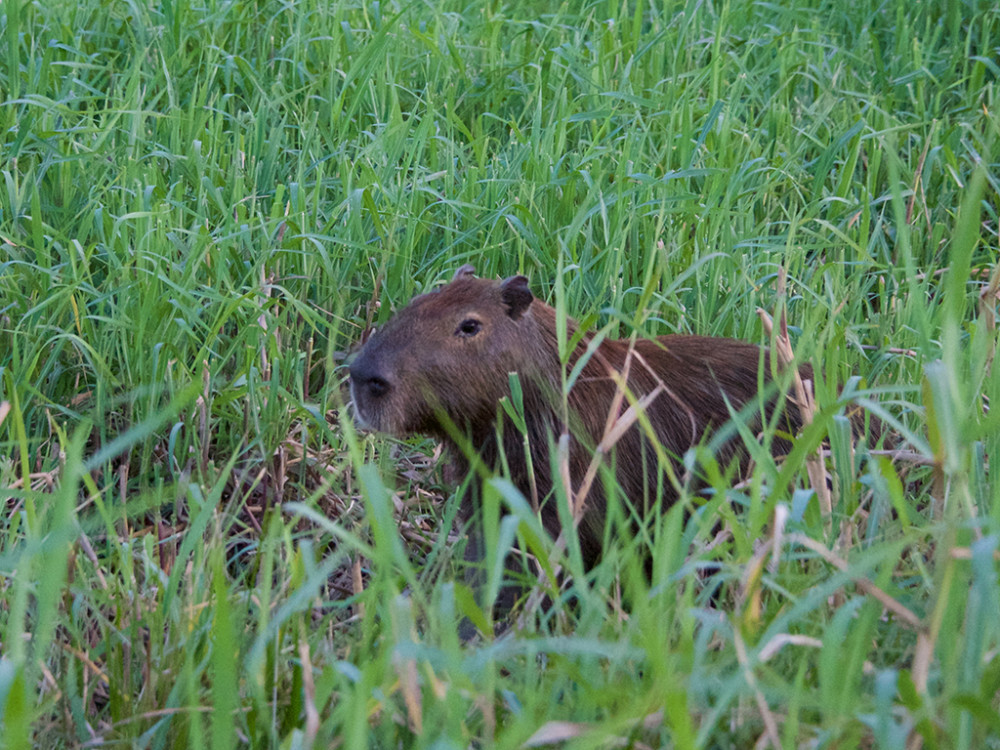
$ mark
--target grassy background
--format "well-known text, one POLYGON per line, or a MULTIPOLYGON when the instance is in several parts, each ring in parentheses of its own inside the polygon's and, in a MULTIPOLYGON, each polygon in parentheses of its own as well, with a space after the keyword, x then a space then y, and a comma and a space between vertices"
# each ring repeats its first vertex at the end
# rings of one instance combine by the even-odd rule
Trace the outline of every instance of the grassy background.
MULTIPOLYGON (((1000 595, 997 584, 1000 483, 986 462, 1000 454, 994 367, 998 243, 1000 15, 994 3, 879 1, 626 3, 213 1, 154 4, 7 0, 0 7, 0 546, 0 747, 515 747, 559 738, 574 746, 751 747, 1000 747, 1000 595), (572 583, 576 603, 527 620, 519 633, 460 645, 456 624, 470 606, 447 533, 455 512, 427 444, 358 437, 343 416, 344 358, 366 328, 471 260, 483 276, 527 273, 537 294, 614 335, 693 332, 766 341, 754 309, 787 309, 797 354, 817 367, 820 420, 783 466, 763 457, 750 483, 664 513, 641 540, 610 534, 604 562, 572 583), (894 463, 845 446, 844 403, 877 401, 911 455, 894 463), (834 497, 833 525, 820 517, 805 468, 806 448, 829 436, 834 497), (632 572, 642 547, 653 553, 652 585, 632 572), (697 572, 708 563, 722 568, 707 584, 697 572), (785 516, 785 540, 770 536, 785 516)), ((496 536, 532 538, 533 520, 514 512, 496 536)), ((490 503, 518 507, 497 483, 490 503)))

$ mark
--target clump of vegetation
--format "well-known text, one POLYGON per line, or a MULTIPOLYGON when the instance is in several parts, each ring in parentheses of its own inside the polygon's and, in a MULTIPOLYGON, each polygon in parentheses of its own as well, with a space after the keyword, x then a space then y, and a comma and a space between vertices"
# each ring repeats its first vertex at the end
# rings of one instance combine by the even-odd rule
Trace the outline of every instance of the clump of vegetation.
POLYGON ((1000 483, 989 462, 1000 455, 996 370, 1000 161, 997 91, 1000 12, 989 4, 880 2, 593 4, 342 2, 4 3, 0 8, 0 546, 0 747, 598 746, 979 748, 1000 746, 1000 483), (618 336, 687 332, 730 336, 789 349, 816 369, 814 418, 783 461, 759 449, 751 478, 735 484, 704 449, 686 459, 710 476, 715 494, 688 494, 634 535, 623 510, 607 526, 602 562, 585 572, 569 546, 547 537, 501 475, 487 484, 488 591, 497 591, 503 553, 516 543, 568 577, 502 637, 460 641, 462 618, 493 627, 464 584, 453 487, 442 478, 434 445, 357 435, 344 404, 345 358, 369 327, 470 260, 484 277, 526 273, 537 293, 590 328, 618 336), (851 445, 846 412, 860 405, 885 420, 897 446, 851 445), (770 333, 757 308, 788 322, 770 333))

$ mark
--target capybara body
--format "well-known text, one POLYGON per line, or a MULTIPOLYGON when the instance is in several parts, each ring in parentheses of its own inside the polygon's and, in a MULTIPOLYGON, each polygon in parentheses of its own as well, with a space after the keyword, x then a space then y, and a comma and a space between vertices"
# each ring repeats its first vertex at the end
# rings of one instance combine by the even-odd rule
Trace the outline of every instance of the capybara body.
MULTIPOLYGON (((533 296, 523 275, 497 281, 475 278, 467 265, 442 289, 417 297, 368 340, 350 368, 351 391, 359 422, 364 427, 401 436, 420 432, 443 440, 459 473, 471 466, 465 451, 472 447, 488 469, 499 469, 505 459, 512 481, 526 498, 540 501, 542 522, 554 536, 561 527, 554 501, 547 502, 553 486, 553 447, 562 432, 569 432, 568 475, 576 493, 610 424, 634 402, 656 393, 643 409, 647 426, 637 421, 615 440, 602 460, 612 467, 623 498, 641 513, 657 502, 669 505, 678 496, 648 435, 650 428, 665 453, 673 462, 753 401, 747 424, 756 433, 762 423, 758 402, 769 416, 775 395, 758 387, 770 379, 766 352, 754 345, 732 339, 679 335, 647 339, 594 341, 593 336, 584 334, 564 365, 560 362, 556 311, 533 296), (509 372, 517 374, 523 396, 523 413, 531 462, 526 461, 525 438, 501 407, 500 400, 511 395, 509 372), (585 362, 563 401, 563 367, 568 376, 583 357, 585 362), (626 371, 628 397, 615 399, 626 371), (619 413, 608 416, 617 403, 619 413)), ((592 563, 599 557, 605 522, 606 484, 599 475, 591 484, 577 533, 585 562, 592 563)), ((723 466, 742 455, 739 439, 726 441, 716 455, 723 466)), ((798 409, 785 405, 783 431, 799 427, 798 409)), ((567 320, 567 339, 577 330, 575 322, 567 320)))

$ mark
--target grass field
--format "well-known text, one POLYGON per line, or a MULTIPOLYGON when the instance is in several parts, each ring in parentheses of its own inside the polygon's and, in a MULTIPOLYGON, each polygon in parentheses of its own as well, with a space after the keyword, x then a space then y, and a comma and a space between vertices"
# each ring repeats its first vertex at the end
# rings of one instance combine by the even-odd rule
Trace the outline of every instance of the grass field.
MULTIPOLYGON (((592 2, 219 0, 149 3, 4 0, 0 13, 0 748, 376 747, 1000 748, 1000 495, 997 373, 1000 13, 994 2, 889 0, 592 2), (762 454, 748 483, 717 482, 714 497, 687 496, 635 538, 609 525, 604 559, 587 575, 571 554, 567 595, 501 637, 459 641, 458 621, 476 613, 456 551, 454 487, 444 485, 433 444, 357 435, 344 406, 345 359, 368 328, 469 261, 486 277, 526 273, 536 294, 611 336, 691 332, 770 342, 756 311, 786 312, 796 357, 816 367, 817 418, 782 464, 762 454), (853 404, 870 408, 890 425, 903 453, 894 459, 850 443, 843 413, 853 404), (806 460, 826 440, 832 512, 821 511, 806 460), (651 555, 652 581, 636 572, 651 555)), ((555 561, 553 545, 500 482, 490 483, 491 561, 519 535, 542 560, 555 561)))

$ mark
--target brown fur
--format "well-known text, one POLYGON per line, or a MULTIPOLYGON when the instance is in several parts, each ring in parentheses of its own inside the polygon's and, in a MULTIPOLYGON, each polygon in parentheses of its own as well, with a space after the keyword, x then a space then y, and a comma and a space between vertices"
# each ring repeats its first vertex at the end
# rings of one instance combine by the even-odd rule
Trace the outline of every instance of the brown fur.
MULTIPOLYGON (((467 435, 488 469, 498 469, 505 454, 512 482, 530 500, 533 491, 543 503, 553 487, 550 447, 570 422, 569 468, 574 490, 578 489, 604 433, 618 387, 612 374, 628 368, 628 389, 636 400, 662 385, 666 387, 644 410, 661 446, 676 459, 730 419, 732 413, 758 398, 760 378, 768 379, 767 353, 752 344, 730 339, 678 335, 632 340, 603 340, 590 355, 567 397, 568 421, 564 417, 555 310, 532 296, 523 275, 500 281, 473 278, 471 267, 463 267, 449 285, 414 299, 369 340, 351 366, 351 390, 359 421, 365 427, 402 436, 415 433, 431 435, 445 442, 457 471, 464 474, 470 466, 454 435, 467 435), (530 475, 523 447, 524 436, 502 415, 498 439, 499 401, 510 394, 508 372, 518 373, 534 472, 530 475)), ((676 499, 676 490, 662 472, 651 443, 637 424, 621 436, 606 460, 613 463, 622 496, 641 512, 657 501, 668 505, 676 499)), ((599 476, 590 488, 578 534, 585 561, 592 564, 599 555, 606 509, 605 484, 599 476)), ((734 458, 746 463, 739 439, 727 441, 717 455, 722 466, 734 458)), ((542 504, 542 522, 553 535, 561 528, 554 503, 542 504)), ((586 352, 593 336, 587 334, 570 355, 567 374, 586 352)), ((799 425, 798 410, 788 405, 783 429, 796 430, 799 425)), ((760 410, 747 421, 753 432, 761 428, 760 410)), ((569 320, 569 336, 577 329, 569 320)))

